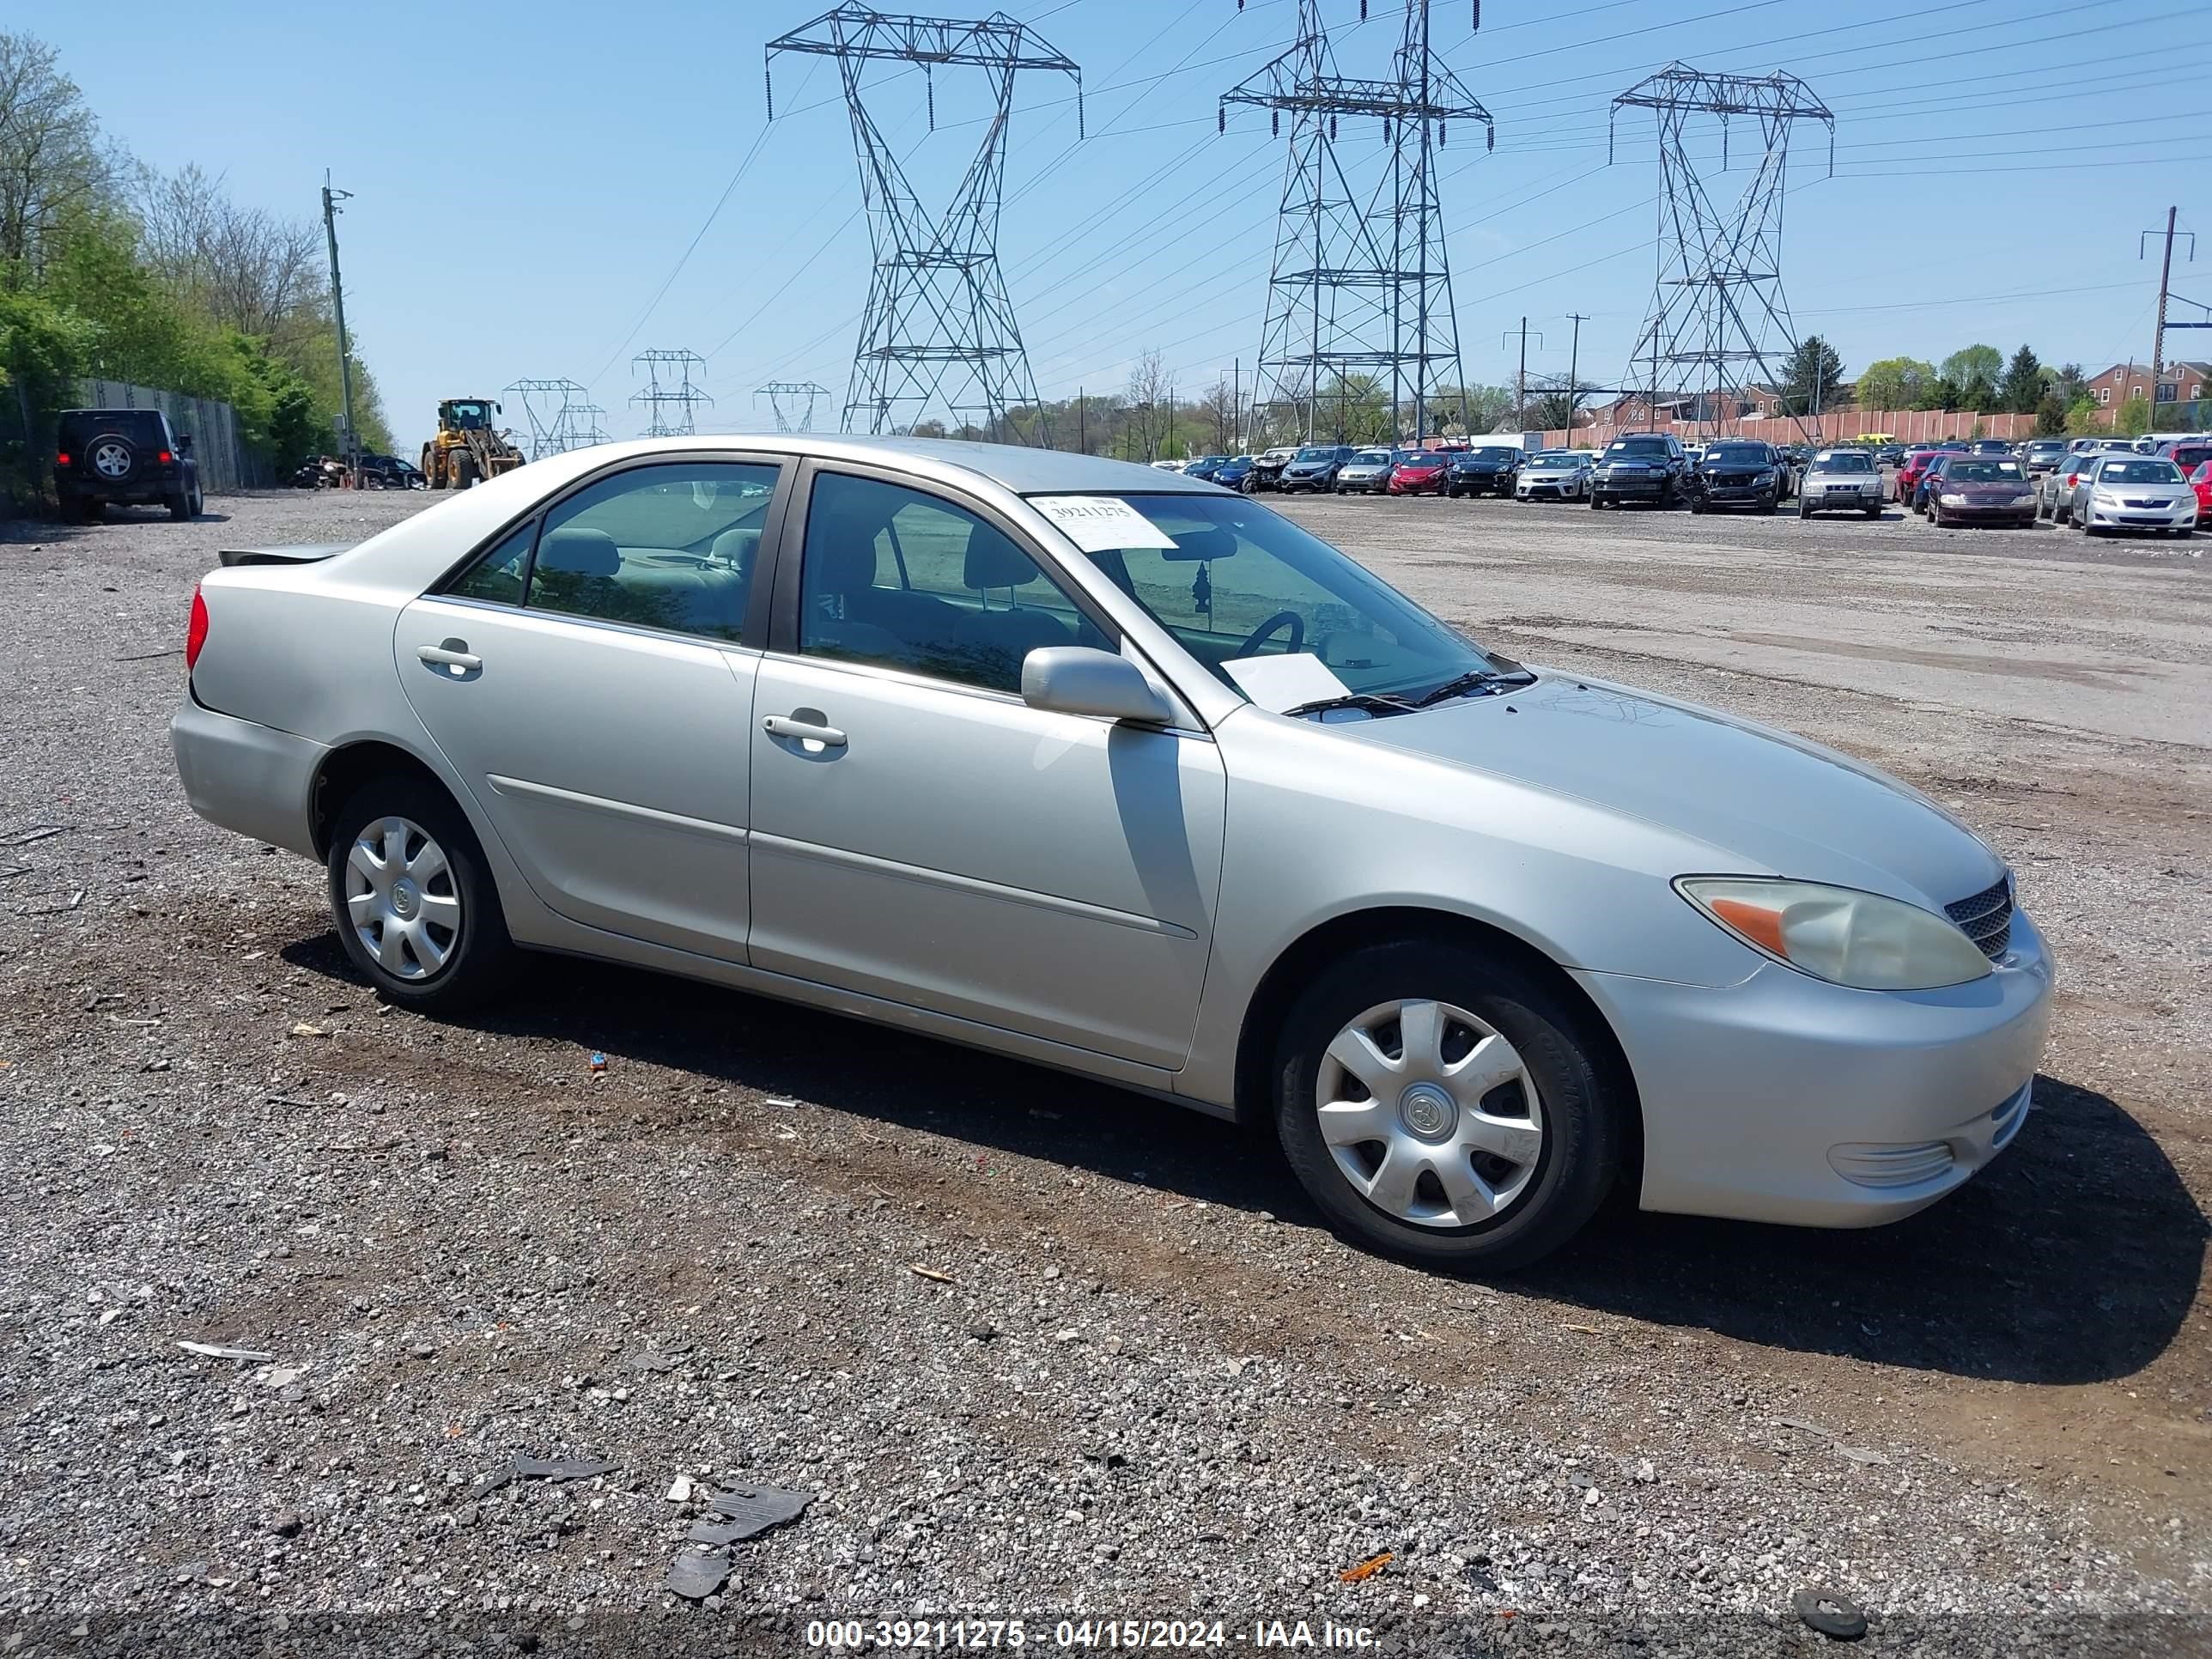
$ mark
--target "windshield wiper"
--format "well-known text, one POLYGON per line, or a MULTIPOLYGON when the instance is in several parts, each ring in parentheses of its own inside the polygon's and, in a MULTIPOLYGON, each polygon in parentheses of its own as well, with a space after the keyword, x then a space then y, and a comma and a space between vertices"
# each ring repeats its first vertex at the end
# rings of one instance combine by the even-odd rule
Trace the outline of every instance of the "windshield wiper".
POLYGON ((1401 699, 1377 694, 1355 692, 1303 703, 1280 712, 1291 718, 1312 715, 1340 708, 1361 709, 1373 714, 1415 713, 1419 705, 1401 699))
POLYGON ((1425 708, 1486 686, 1534 684, 1537 677, 1533 672, 1517 667, 1509 672, 1486 669, 1473 671, 1454 678, 1414 700, 1412 707, 1425 708))

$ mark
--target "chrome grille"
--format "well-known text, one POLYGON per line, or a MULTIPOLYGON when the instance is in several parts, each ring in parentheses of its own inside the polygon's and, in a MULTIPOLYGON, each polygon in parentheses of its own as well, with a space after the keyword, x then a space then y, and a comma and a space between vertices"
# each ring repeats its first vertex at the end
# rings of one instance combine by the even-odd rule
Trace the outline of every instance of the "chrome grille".
POLYGON ((1946 913, 1991 961, 2002 957, 2008 949, 2014 904, 2011 878, 2008 873, 1986 890, 1946 906, 1946 913))

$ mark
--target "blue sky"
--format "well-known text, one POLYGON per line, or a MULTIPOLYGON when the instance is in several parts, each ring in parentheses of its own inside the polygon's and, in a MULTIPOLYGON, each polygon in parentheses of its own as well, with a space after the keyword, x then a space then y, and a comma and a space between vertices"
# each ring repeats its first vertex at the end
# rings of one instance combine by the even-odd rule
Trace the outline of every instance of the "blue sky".
MULTIPOLYGON (((775 122, 764 120, 763 41, 817 15, 828 0, 647 0, 624 8, 549 0, 526 9, 404 3, 367 9, 202 5, 169 52, 115 52, 116 11, 49 7, 35 20, 113 136, 156 166, 200 162, 246 202, 313 215, 325 166, 355 195, 340 222, 349 319, 404 451, 422 439, 440 396, 491 393, 524 376, 585 381, 617 437, 641 428, 630 354, 652 346, 705 354, 703 427, 746 430, 769 419, 753 389, 771 378, 845 388, 871 262, 851 138, 833 69, 818 58, 779 60, 775 122)), ((1802 129, 1792 150, 1783 283, 1799 329, 1828 337, 1853 374, 1875 356, 1931 358, 1978 340, 2097 369, 2149 353, 2157 272, 2136 244, 2174 201, 2208 233, 2202 261, 2176 265, 2175 289, 2212 300, 2212 125, 2192 92, 2212 64, 2203 0, 1610 0, 1566 9, 1546 0, 1488 0, 1478 35, 1466 0, 1437 0, 1436 45, 1498 123, 1495 153, 1455 131, 1444 155, 1444 208, 1468 379, 1510 383, 1516 356, 1501 337, 1529 318, 1531 374, 1566 370, 1570 313, 1583 312, 1583 378, 1619 382, 1652 291, 1657 172, 1650 115, 1623 112, 1614 161, 1607 165, 1607 100, 1670 59, 1723 71, 1796 71, 1837 113, 1834 178, 1820 131, 1802 129)), ((1241 111, 1216 135, 1217 95, 1289 44, 1295 1, 1011 0, 1005 5, 1085 69, 1086 138, 1079 143, 1065 77, 1025 76, 1016 94, 1000 249, 1038 382, 1047 396, 1120 389, 1139 351, 1158 347, 1189 396, 1257 349, 1285 149, 1258 112, 1241 111)), ((937 77, 937 131, 923 117, 919 76, 879 71, 870 98, 921 189, 946 192, 973 151, 984 95, 974 71, 937 77)), ((1343 74, 1386 74, 1401 0, 1321 0, 1343 74)), ((2168 347, 2200 356, 2192 331, 2168 347)))

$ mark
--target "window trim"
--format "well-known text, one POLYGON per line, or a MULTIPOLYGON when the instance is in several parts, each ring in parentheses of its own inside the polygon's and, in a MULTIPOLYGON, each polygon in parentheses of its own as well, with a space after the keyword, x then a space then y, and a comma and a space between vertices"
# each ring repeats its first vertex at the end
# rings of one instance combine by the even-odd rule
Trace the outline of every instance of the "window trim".
POLYGON ((550 496, 538 499, 483 538, 417 597, 640 633, 654 637, 682 639, 713 648, 761 651, 769 633, 773 579, 781 564, 780 548, 800 458, 765 453, 686 449, 629 456, 597 466, 550 496), (541 532, 548 515, 584 491, 628 472, 668 465, 700 464, 773 466, 778 473, 764 517, 744 620, 735 640, 678 629, 530 606, 527 601, 541 532), (512 604, 451 592, 453 584, 508 537, 526 525, 532 531, 530 553, 525 565, 522 603, 512 604))
MULTIPOLYGON (((1003 535, 1024 553, 1119 653, 1127 647, 1124 630, 1025 529, 988 502, 931 479, 861 461, 806 457, 796 469, 788 506, 782 520, 765 650, 796 661, 837 663, 843 666, 884 670, 934 686, 1021 701, 1019 695, 880 664, 869 664, 807 653, 801 647, 805 538, 815 480, 825 475, 850 477, 896 487, 969 513, 1003 535)), ((1155 676, 1167 681, 1153 665, 1155 676)))

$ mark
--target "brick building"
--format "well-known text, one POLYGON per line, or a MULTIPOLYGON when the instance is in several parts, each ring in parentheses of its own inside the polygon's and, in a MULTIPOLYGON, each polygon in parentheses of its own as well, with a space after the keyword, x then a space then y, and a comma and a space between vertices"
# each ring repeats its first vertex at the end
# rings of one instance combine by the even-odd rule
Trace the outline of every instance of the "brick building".
MULTIPOLYGON (((2154 395, 2150 366, 2131 362, 2113 366, 2087 381, 2088 392, 2101 410, 2115 411, 2131 397, 2139 395, 2155 404, 2199 404, 2212 392, 2212 363, 2183 361, 2165 364, 2158 383, 2157 395, 2154 395)), ((2154 408, 2153 426, 2160 425, 2154 408)))

